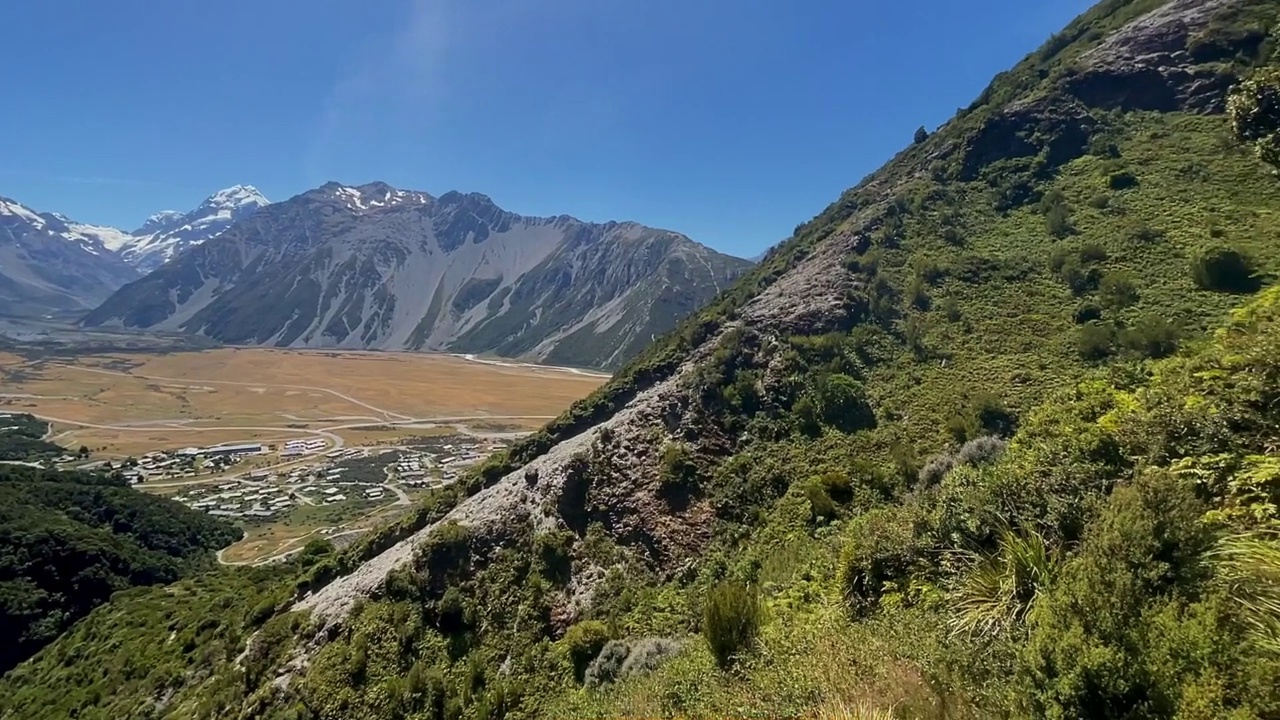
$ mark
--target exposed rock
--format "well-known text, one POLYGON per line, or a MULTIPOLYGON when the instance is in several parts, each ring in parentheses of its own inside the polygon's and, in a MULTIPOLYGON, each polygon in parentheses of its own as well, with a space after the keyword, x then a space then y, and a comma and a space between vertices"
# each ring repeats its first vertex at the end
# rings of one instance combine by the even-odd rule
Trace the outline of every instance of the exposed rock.
POLYGON ((1255 50, 1262 39, 1252 32, 1229 38, 1220 38, 1205 45, 1218 51, 1214 53, 1191 53, 1190 47, 1193 37, 1205 31, 1217 14, 1241 4, 1241 0, 1174 0, 1131 22, 1081 57, 1074 72, 1063 80, 1064 90, 1092 107, 1127 110, 1221 112, 1225 109, 1225 96, 1236 78, 1229 72, 1201 64, 1207 59, 1221 59, 1221 54, 1255 50))
POLYGON ((1085 106, 1067 95, 1050 95, 1012 104, 987 119, 978 130, 968 137, 963 152, 960 180, 977 180, 982 169, 1000 160, 1035 157, 1044 153, 1045 169, 1056 168, 1084 154, 1098 123, 1085 106))

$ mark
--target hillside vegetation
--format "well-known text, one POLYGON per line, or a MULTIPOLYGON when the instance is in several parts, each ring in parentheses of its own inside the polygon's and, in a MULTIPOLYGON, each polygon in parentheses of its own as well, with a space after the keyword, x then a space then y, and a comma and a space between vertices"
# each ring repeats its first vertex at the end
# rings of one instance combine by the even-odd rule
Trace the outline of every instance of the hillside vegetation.
POLYGON ((1266 288, 1280 268, 1280 183, 1275 175, 1280 119, 1275 3, 1258 0, 1106 0, 992 83, 977 101, 844 195, 708 307, 632 361, 607 385, 456 488, 439 492, 414 515, 339 554, 320 542, 276 572, 222 573, 117 599, 0 682, 0 712, 11 718, 242 718, 323 719, 683 716, 1237 718, 1280 717, 1280 290, 1266 288))
POLYGON ((7 413, 0 416, 0 461, 17 462, 29 462, 62 454, 63 449, 56 444, 43 440, 48 425, 29 414, 15 414, 7 413))
POLYGON ((0 671, 6 671, 30 656, 120 590, 135 586, 172 583, 185 573, 211 565, 213 551, 240 538, 240 529, 174 502, 130 489, 121 478, 89 473, 49 471, 22 466, 0 465, 0 671))

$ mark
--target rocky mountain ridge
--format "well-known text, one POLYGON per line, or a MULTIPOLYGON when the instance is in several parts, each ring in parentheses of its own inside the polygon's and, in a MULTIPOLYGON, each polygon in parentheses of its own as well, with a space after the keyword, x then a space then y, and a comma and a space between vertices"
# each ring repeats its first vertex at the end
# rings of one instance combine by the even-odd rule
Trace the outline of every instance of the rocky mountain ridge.
POLYGON ((438 197, 375 183, 354 187, 330 183, 283 202, 271 205, 135 283, 126 286, 83 319, 87 326, 117 325, 197 333, 228 343, 299 347, 432 350, 486 352, 569 365, 615 366, 715 295, 751 264, 702 247, 682 235, 629 223, 584 223, 568 216, 537 218, 508 213, 483 194, 450 192, 438 197))
POLYGON ((138 273, 116 255, 109 245, 119 238, 113 229, 74 223, 59 215, 38 212, 14 200, 0 197, 0 314, 31 317, 60 312, 82 312, 95 306, 121 285, 138 277, 138 273))

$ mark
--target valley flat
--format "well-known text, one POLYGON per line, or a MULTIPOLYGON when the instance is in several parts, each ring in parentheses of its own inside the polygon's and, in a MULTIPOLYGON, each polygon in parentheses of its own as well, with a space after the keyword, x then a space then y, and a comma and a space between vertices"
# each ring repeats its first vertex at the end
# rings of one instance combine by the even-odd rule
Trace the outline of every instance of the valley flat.
POLYGON ((123 458, 159 449, 234 442, 269 442, 332 433, 355 445, 388 436, 473 424, 487 428, 534 429, 601 384, 607 376, 582 371, 475 360, 450 355, 397 353, 299 351, 269 349, 221 349, 209 351, 165 354, 120 354, 33 358, 0 353, 0 411, 31 413, 52 423, 51 434, 63 446, 91 448, 97 458, 123 458))

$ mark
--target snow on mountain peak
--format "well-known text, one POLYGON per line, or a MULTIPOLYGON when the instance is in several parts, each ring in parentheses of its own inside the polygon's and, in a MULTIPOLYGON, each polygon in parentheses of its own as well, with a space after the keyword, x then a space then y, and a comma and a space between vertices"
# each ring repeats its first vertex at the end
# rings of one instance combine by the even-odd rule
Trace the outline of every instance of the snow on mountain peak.
POLYGON ((360 211, 411 203, 421 204, 429 200, 430 196, 419 192, 399 190, 381 182, 376 182, 356 187, 352 187, 330 182, 322 187, 332 191, 333 195, 344 202, 350 209, 360 211))
POLYGON ((43 227, 46 221, 33 211, 20 203, 10 200, 6 198, 0 197, 0 215, 15 216, 37 227, 43 227))
POLYGON ((186 213, 164 211, 152 216, 135 234, 135 239, 122 250, 122 257, 142 270, 149 272, 188 248, 196 246, 220 234, 237 221, 249 216, 270 202, 252 185, 235 185, 212 194, 193 211, 186 213))
POLYGON ((254 187, 250 185, 236 185, 216 192, 205 201, 204 205, 217 207, 238 208, 249 205, 262 206, 269 204, 268 200, 254 187))

